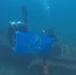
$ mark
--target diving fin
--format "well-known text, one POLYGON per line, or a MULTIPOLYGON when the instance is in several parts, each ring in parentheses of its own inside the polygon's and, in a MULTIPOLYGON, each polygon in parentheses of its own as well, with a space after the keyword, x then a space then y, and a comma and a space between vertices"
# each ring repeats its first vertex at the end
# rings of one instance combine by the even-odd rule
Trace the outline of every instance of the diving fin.
POLYGON ((25 6, 22 6, 21 10, 22 8, 22 13, 25 24, 27 24, 27 10, 25 6))

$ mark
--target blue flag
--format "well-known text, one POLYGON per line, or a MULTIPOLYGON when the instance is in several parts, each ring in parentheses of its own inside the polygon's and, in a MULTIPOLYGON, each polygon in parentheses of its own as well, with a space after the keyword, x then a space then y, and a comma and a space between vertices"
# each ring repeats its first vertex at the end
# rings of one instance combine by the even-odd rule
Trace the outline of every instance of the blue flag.
POLYGON ((40 33, 26 32, 16 32, 16 39, 15 52, 17 54, 33 54, 40 53, 44 53, 49 51, 53 44, 55 39, 51 37, 48 37, 47 35, 40 33))

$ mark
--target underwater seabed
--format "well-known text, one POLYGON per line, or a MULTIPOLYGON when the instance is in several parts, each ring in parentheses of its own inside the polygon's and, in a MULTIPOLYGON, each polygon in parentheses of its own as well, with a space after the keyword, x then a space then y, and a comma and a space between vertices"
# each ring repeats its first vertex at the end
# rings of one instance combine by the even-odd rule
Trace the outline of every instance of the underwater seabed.
MULTIPOLYGON (((26 61, 27 60, 21 59, 21 56, 15 56, 12 51, 10 47, 9 48, 9 44, 6 39, 0 38, 0 42, 1 40, 0 45, 0 75, 44 75, 43 70, 43 65, 42 67, 43 63, 43 59, 40 58, 36 59, 36 56, 34 59, 30 60, 29 59, 26 64, 26 61)), ((50 55, 49 60, 47 60, 48 67, 48 71, 49 71, 48 75, 75 75, 76 73, 76 47, 74 45, 70 44, 60 44, 62 43, 58 44, 53 48, 53 51, 50 55)))

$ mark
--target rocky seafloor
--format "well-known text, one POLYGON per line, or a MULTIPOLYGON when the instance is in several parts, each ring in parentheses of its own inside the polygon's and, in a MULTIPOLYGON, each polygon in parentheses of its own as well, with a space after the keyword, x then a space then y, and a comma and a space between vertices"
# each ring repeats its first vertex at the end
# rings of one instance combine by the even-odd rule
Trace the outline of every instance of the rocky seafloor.
MULTIPOLYGON (((0 40, 1 41, 0 44, 0 75, 44 75, 43 72, 43 66, 42 68, 43 63, 43 59, 39 57, 36 57, 36 54, 35 56, 31 55, 15 55, 11 49, 6 39, 5 41, 2 37, 0 40)), ((47 63, 49 67, 49 74, 47 75, 76 75, 76 49, 75 45, 67 44, 58 44, 53 48, 53 52, 50 53, 49 60, 47 60, 47 63)))

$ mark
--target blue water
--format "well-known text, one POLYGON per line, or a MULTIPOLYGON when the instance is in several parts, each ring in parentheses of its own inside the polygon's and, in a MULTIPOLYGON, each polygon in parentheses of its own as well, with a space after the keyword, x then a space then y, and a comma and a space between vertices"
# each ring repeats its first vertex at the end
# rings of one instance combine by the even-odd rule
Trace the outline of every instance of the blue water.
MULTIPOLYGON (((7 37, 7 32, 8 26, 9 21, 20 21, 24 22, 22 14, 21 9, 22 6, 26 6, 28 14, 28 23, 30 27, 30 31, 38 32, 42 32, 43 28, 45 30, 53 26, 54 25, 56 26, 54 27, 55 33, 59 40, 60 41, 63 43, 70 43, 75 44, 76 47, 76 0, 0 0, 0 35, 1 33, 0 38, 0 42, 3 40, 1 40, 2 38, 5 39, 7 37), (6 36, 6 37, 4 37, 2 36, 6 36)), ((24 65, 21 65, 19 66, 20 63, 18 63, 18 61, 15 60, 22 59, 18 57, 18 58, 11 60, 13 64, 13 62, 18 65, 15 66, 17 66, 17 71, 18 70, 21 70, 22 69, 22 71, 24 74, 22 75, 25 75, 24 71, 25 73, 25 70, 23 70, 25 68, 24 65), (22 68, 20 69, 18 69, 18 68, 22 68), (15 63, 14 61, 16 61, 15 63)), ((6 64, 9 62, 6 60, 4 59, 7 59, 9 60, 10 58, 9 59, 8 58, 9 56, 4 54, 4 52, 2 53, 5 55, 2 55, 6 57, 1 58, 0 60, 2 60, 4 58, 3 62, 2 63, 4 62, 4 64, 8 65, 6 64), (7 63, 5 63, 6 61, 7 61, 7 63)), ((20 62, 23 64, 24 62, 19 60, 19 62, 20 62)), ((3 74, 1 75, 5 75, 7 74, 3 74)), ((2 44, 4 44, 3 41, 2 44)), ((0 48, 3 49, 3 48, 4 47, 0 48)))
POLYGON ((76 41, 75 37, 76 38, 75 34, 76 36, 76 29, 75 31, 76 27, 76 1, 74 0, 12 0, 4 1, 6 0, 1 0, 0 3, 0 23, 3 29, 6 30, 4 27, 8 28, 6 27, 8 27, 8 23, 10 20, 13 21, 19 20, 23 21, 23 17, 22 15, 21 8, 24 4, 27 8, 28 16, 28 23, 30 27, 30 29, 31 31, 42 32, 43 29, 46 29, 52 26, 53 25, 55 25, 55 32, 59 38, 60 39, 68 41, 72 40, 71 41, 71 42, 76 41))

